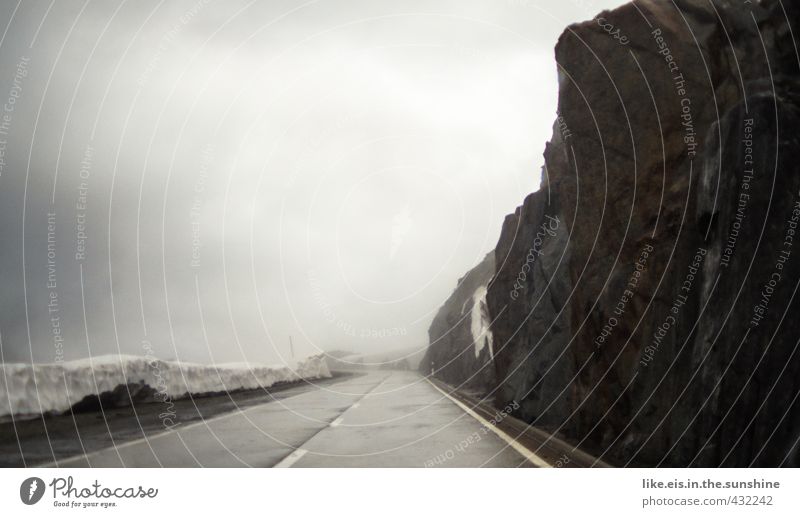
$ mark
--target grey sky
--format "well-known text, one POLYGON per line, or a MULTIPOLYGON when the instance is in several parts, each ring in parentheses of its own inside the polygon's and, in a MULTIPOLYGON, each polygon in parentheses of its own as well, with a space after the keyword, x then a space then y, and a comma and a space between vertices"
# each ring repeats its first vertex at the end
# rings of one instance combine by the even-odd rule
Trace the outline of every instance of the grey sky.
POLYGON ((430 320, 457 280, 495 245, 503 217, 538 187, 543 147, 551 132, 557 90, 553 46, 564 27, 623 1, 325 1, 304 3, 289 1, 78 2, 58 0, 1 4, 0 27, 8 27, 0 47, 0 102, 21 93, 10 111, 0 184, 3 359, 10 361, 52 362, 61 352, 68 359, 119 351, 140 355, 147 340, 160 357, 205 362, 251 361, 281 362, 291 334, 299 354, 338 348, 368 352, 426 345, 430 320), (64 341, 54 341, 53 328, 59 328, 64 341), (77 256, 85 233, 85 257, 77 256), (55 242, 48 259, 48 233, 55 242))

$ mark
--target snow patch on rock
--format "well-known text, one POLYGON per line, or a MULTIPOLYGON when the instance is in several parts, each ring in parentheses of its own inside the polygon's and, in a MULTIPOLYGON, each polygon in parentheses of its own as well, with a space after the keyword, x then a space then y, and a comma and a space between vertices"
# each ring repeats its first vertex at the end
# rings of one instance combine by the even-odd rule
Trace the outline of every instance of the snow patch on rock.
POLYGON ((478 358, 484 347, 488 345, 490 359, 493 359, 493 336, 491 331, 486 300, 487 292, 487 286, 483 285, 476 289, 473 295, 472 302, 473 300, 470 317, 471 321, 471 330, 475 351, 475 357, 478 358))
POLYGON ((134 383, 146 384, 160 393, 176 399, 190 395, 269 387, 277 383, 332 377, 323 356, 312 356, 286 366, 269 366, 245 363, 210 365, 165 361, 142 356, 114 355, 52 364, 0 364, 0 387, 7 395, 0 395, 0 416, 34 414, 52 411, 65 411, 85 397, 111 391, 118 386, 134 383))

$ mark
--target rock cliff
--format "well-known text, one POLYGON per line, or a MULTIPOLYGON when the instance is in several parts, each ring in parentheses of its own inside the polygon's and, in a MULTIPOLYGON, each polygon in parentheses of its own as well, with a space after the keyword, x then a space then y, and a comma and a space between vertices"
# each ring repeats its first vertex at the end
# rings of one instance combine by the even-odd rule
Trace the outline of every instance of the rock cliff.
POLYGON ((493 335, 489 329, 490 323, 486 301, 487 288, 495 270, 494 252, 491 252, 474 268, 459 280, 455 290, 436 315, 429 329, 430 345, 420 365, 421 372, 425 374, 433 373, 437 377, 463 390, 479 394, 486 394, 486 388, 494 384, 493 351, 493 335))
MULTIPOLYGON (((613 464, 659 466, 800 466, 797 442, 800 431, 800 367, 797 287, 800 280, 800 244, 795 233, 800 219, 800 174, 798 170, 800 100, 792 88, 800 76, 800 59, 793 38, 800 8, 773 0, 760 2, 639 0, 567 28, 556 45, 559 86, 558 115, 546 150, 542 186, 504 221, 486 297, 493 338, 493 377, 482 387, 500 408, 515 400, 520 406, 518 417, 563 437, 613 464)), ((465 344, 453 336, 449 354, 465 344)), ((447 333, 439 320, 431 337, 447 333)), ((473 365, 465 365, 458 376, 468 376, 473 365)))

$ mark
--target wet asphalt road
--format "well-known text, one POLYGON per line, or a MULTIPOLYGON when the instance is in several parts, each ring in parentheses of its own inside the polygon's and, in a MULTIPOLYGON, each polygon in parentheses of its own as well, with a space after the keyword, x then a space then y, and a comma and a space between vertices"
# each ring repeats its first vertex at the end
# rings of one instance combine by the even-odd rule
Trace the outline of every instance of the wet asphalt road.
POLYGON ((361 374, 357 373, 340 373, 329 379, 315 381, 314 385, 304 382, 278 385, 263 389, 179 399, 171 405, 162 402, 138 404, 134 407, 106 408, 104 412, 98 411, 71 414, 38 416, 31 418, 7 419, 0 424, 0 467, 20 467, 41 465, 92 452, 163 432, 166 425, 177 423, 182 427, 240 409, 272 402, 331 385, 361 374))
POLYGON ((502 467, 533 466, 531 462, 416 372, 390 371, 375 371, 346 377, 338 382, 327 383, 270 401, 205 419, 142 439, 129 441, 104 449, 57 462, 62 467, 242 467, 419 467, 432 466, 455 467, 502 467))

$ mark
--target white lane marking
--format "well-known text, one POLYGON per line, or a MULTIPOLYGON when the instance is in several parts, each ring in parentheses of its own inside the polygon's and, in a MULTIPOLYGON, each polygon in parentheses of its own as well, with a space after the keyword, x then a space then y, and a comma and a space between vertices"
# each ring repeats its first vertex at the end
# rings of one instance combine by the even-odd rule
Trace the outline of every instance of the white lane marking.
POLYGON ((488 428, 515 450, 533 464, 542 468, 551 468, 552 466, 540 457, 518 442, 512 437, 492 424, 467 406, 444 391, 437 386, 426 377, 426 381, 437 390, 471 416, 477 420, 483 425, 488 428))
POLYGON ((308 451, 304 449, 300 448, 297 449, 273 467, 274 468, 289 468, 303 457, 308 451))
POLYGON ((342 414, 329 424, 329 427, 338 427, 343 421, 345 414, 350 411, 357 408, 361 406, 361 401, 378 388, 383 385, 385 381, 390 377, 388 375, 379 383, 362 396, 359 400, 354 403, 342 413, 342 414))
MULTIPOLYGON (((377 384, 364 393, 359 400, 342 412, 335 420, 330 423, 328 427, 337 427, 342 421, 345 413, 350 410, 360 405, 360 401, 367 397, 371 393, 384 384, 391 375, 391 373, 385 377, 377 384)), ((290 467, 306 454, 308 451, 305 449, 299 448, 276 464, 273 468, 286 468, 290 467)), ((306 445, 318 435, 328 428, 322 428, 300 445, 306 445)))

